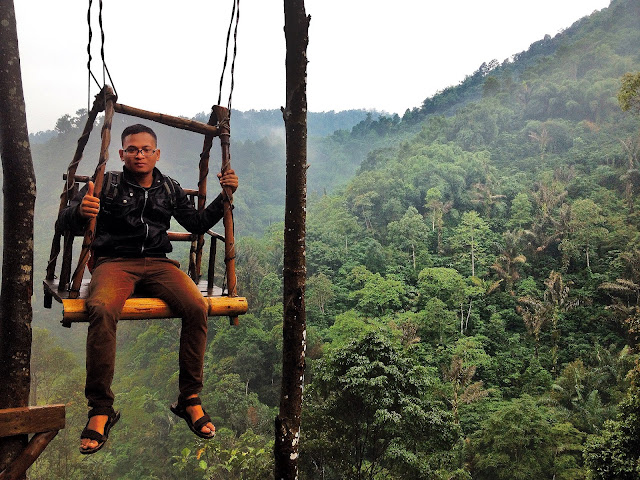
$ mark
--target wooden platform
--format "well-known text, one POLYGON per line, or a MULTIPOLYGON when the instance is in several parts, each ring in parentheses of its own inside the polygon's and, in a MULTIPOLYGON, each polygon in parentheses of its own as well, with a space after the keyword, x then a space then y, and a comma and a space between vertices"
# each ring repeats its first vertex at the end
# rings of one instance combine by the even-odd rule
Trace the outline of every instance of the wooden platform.
POLYGON ((65 405, 61 404, 37 406, 0 409, 0 437, 34 434, 20 454, 0 473, 0 480, 13 480, 24 479, 27 470, 39 456, 59 431, 65 427, 65 405))
POLYGON ((0 410, 0 437, 59 430, 65 428, 65 405, 60 404, 56 405, 23 407, 4 409, 0 410))
MULTIPOLYGON (((69 299, 69 292, 65 290, 59 291, 57 281, 43 281, 45 294, 49 294, 63 305, 63 316, 61 323, 68 327, 71 323, 88 321, 85 305, 85 300, 87 295, 89 280, 85 278, 80 289, 79 299, 69 299)), ((140 297, 135 296, 126 300, 120 320, 133 320, 167 318, 174 318, 178 317, 165 302, 157 298, 140 297)), ((209 306, 209 316, 227 316, 234 317, 246 313, 248 306, 246 297, 227 297, 219 286, 209 290, 205 280, 198 285, 209 306)))

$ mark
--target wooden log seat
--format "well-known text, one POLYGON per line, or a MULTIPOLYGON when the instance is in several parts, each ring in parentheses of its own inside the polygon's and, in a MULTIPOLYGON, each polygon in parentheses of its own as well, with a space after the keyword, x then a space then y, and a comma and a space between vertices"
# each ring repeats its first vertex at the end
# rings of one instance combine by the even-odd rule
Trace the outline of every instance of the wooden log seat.
MULTIPOLYGON (((69 298, 68 292, 58 290, 57 281, 44 281, 45 294, 50 295, 63 305, 63 317, 61 321, 63 326, 70 327, 73 322, 87 322, 88 318, 85 303, 89 281, 85 279, 82 284, 79 298, 75 299, 69 298)), ((126 320, 154 319, 163 318, 174 318, 178 317, 165 302, 157 298, 139 297, 135 296, 127 300, 123 308, 121 319, 126 320)), ((223 295, 220 287, 215 287, 210 291, 205 280, 198 285, 209 306, 208 316, 223 316, 236 317, 247 312, 248 304, 245 297, 231 297, 223 295)))

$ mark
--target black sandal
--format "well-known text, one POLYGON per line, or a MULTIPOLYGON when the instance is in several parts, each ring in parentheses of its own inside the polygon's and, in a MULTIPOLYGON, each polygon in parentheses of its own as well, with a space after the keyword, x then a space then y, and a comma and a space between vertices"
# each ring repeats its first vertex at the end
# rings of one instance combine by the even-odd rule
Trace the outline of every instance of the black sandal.
POLYGON ((109 416, 104 428, 104 434, 100 434, 99 432, 88 428, 89 420, 88 421, 80 436, 81 440, 86 439, 94 440, 98 442, 97 446, 89 448, 80 447, 80 453, 86 455, 95 453, 101 449, 108 439, 109 433, 112 427, 117 423, 120 418, 120 412, 116 412, 110 409, 110 412, 104 412, 94 408, 89 414, 89 419, 93 416, 105 414, 109 416))
POLYGON ((202 404, 199 396, 184 400, 179 400, 170 406, 170 410, 179 417, 185 420, 191 431, 199 437, 205 439, 212 439, 215 435, 215 430, 207 433, 201 431, 202 427, 211 422, 211 418, 203 408, 204 415, 194 422, 192 422, 191 417, 186 410, 186 407, 200 405, 202 404))

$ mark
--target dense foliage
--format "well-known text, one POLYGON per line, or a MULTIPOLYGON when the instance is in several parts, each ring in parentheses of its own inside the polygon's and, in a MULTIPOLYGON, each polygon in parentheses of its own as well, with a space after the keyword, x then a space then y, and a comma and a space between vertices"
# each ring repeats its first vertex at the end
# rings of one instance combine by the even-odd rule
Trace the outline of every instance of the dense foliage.
MULTIPOLYGON (((585 18, 554 38, 548 37, 504 63, 492 62, 400 117, 366 117, 352 128, 310 140, 310 180, 307 243, 307 390, 301 437, 301 479, 609 479, 638 478, 638 343, 640 332, 640 207, 636 200, 640 185, 640 120, 637 115, 640 27, 640 4, 635 0, 614 0, 609 8, 585 18)), ((232 144, 233 164, 242 178, 236 201, 238 286, 252 305, 236 329, 228 327, 226 319, 211 320, 203 400, 218 425, 218 440, 202 444, 167 411, 176 394, 177 322, 121 322, 115 388, 122 415, 105 451, 86 459, 77 454, 77 434, 84 423, 82 326, 61 333, 50 315, 36 306, 37 329, 34 346, 34 401, 68 403, 68 426, 32 469, 36 478, 258 479, 271 477, 273 421, 278 403, 281 337, 283 142, 276 137, 257 137, 232 144)), ((47 142, 34 146, 42 223, 38 228, 39 271, 43 271, 59 187, 48 180, 64 169, 78 132, 82 111, 47 142)), ((188 185, 200 143, 195 136, 176 137, 160 127, 161 169, 188 185)))

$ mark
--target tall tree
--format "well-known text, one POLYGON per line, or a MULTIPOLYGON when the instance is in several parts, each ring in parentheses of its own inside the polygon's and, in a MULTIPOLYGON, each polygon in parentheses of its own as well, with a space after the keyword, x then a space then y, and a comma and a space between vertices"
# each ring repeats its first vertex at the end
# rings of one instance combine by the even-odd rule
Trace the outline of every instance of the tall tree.
POLYGON ((520 279, 520 270, 522 266, 526 262, 526 258, 523 254, 519 253, 519 247, 521 236, 521 232, 515 232, 507 231, 503 233, 505 245, 497 259, 491 267, 497 275, 499 279, 495 285, 497 288, 497 285, 504 282, 505 289, 510 295, 514 295, 514 283, 520 279))
POLYGON ((554 373, 558 374, 558 354, 560 333, 559 326, 559 321, 566 312, 577 306, 578 302, 569 295, 572 282, 565 282, 561 273, 552 270, 544 283, 546 287, 542 300, 529 295, 519 298, 518 302, 525 306, 517 309, 523 318, 525 325, 536 341, 536 358, 538 354, 539 335, 543 327, 549 322, 552 326, 552 369, 554 373))
POLYGON ((437 253, 443 253, 442 242, 442 233, 444 225, 444 215, 450 211, 453 205, 453 201, 443 202, 442 199, 442 194, 439 188, 433 187, 427 191, 425 199, 425 207, 431 209, 431 215, 432 231, 437 230, 437 253))
POLYGON ((605 218, 600 211, 602 210, 592 199, 578 199, 571 205, 569 225, 569 235, 561 243, 560 248, 570 256, 579 257, 584 253, 586 266, 587 270, 591 270, 591 259, 593 251, 597 249, 599 245, 609 232, 604 226, 605 218))
POLYGON ((306 15, 304 0, 284 0, 286 51, 286 106, 283 110, 286 133, 286 194, 285 207, 283 304, 284 309, 283 330, 283 366, 279 415, 275 419, 275 478, 291 480, 298 478, 298 458, 303 388, 304 384, 306 337, 305 281, 306 277, 305 247, 306 213, 307 123, 306 81, 308 33, 310 18, 306 15))
POLYGON ((485 264, 485 259, 487 247, 491 233, 488 224, 480 217, 476 211, 471 211, 463 214, 460 223, 451 239, 451 246, 461 252, 461 257, 468 257, 470 262, 471 272, 471 276, 476 276, 476 266, 485 264))
POLYGON ((420 246, 424 245, 428 232, 428 228, 415 207, 409 207, 401 219, 388 224, 388 231, 391 243, 399 248, 410 252, 413 270, 416 270, 417 256, 420 252, 420 246))
MULTIPOLYGON (((0 103, 0 154, 2 158, 4 203, 2 282, 0 296, 0 408, 26 406, 29 400, 30 380, 31 328, 32 314, 31 299, 33 288, 33 242, 36 183, 29 142, 21 75, 15 12, 12 0, 1 0, 0 5, 0 103)), ((26 443, 25 436, 0 439, 0 471, 4 469, 18 454, 26 443)))

